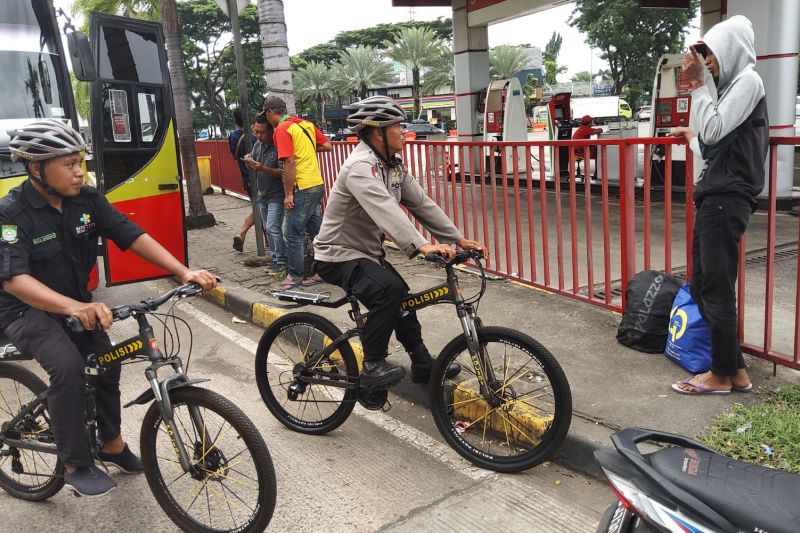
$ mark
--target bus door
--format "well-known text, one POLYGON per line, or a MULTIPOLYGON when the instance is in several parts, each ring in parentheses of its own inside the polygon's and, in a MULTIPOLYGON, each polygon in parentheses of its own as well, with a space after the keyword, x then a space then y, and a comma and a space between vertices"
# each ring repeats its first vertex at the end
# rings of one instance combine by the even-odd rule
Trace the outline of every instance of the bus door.
MULTIPOLYGON (((160 24, 92 13, 90 29, 97 73, 96 81, 92 83, 92 109, 91 116, 98 187, 112 204, 141 227, 185 265, 187 256, 183 201, 172 98, 163 37, 160 24)), ((150 264, 130 251, 123 252, 112 242, 106 241, 104 256, 106 283, 112 285, 166 276, 170 274, 150 264)))

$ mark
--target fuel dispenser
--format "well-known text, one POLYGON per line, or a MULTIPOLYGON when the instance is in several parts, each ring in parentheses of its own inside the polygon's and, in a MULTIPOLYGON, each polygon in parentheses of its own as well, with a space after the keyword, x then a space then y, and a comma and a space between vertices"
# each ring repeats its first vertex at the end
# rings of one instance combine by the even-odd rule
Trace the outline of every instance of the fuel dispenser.
MULTIPOLYGON (((650 135, 654 137, 667 136, 671 128, 681 126, 689 127, 691 100, 691 87, 681 69, 683 57, 681 54, 665 54, 659 60, 653 87, 652 114, 651 118, 650 135)), ((684 146, 676 145, 653 145, 652 154, 652 175, 654 180, 663 180, 665 169, 665 149, 672 149, 672 185, 677 186, 684 186, 686 177, 686 150, 684 146)))
MULTIPOLYGON (((515 142, 527 142, 527 128, 525 104, 522 88, 517 78, 493 80, 479 99, 479 109, 483 114, 484 133, 483 131, 484 142, 502 141, 515 142)), ((516 157, 518 168, 523 173, 525 169, 525 149, 519 149, 495 147, 494 152, 495 164, 495 173, 501 172, 502 166, 502 153, 505 153, 506 173, 513 172, 514 157, 516 157)), ((486 171, 489 172, 489 154, 487 154, 486 171)))
MULTIPOLYGON (((548 136, 550 140, 570 140, 572 135, 571 105, 570 100, 571 96, 571 92, 555 93, 548 104, 548 136)), ((558 160, 560 177, 569 177, 569 149, 566 147, 558 147, 558 160)), ((553 154, 551 150, 551 161, 554 161, 553 154)))

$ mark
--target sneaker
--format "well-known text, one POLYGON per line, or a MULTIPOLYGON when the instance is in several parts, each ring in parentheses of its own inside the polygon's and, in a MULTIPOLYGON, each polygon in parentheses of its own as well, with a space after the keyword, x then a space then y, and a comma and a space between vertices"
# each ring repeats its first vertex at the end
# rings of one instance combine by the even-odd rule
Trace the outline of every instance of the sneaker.
POLYGON ((126 443, 124 450, 118 454, 113 454, 101 451, 98 454, 98 459, 105 463, 115 467, 125 474, 138 474, 143 472, 143 465, 141 460, 133 452, 132 453, 126 443))
POLYGON ((107 494, 112 491, 117 487, 117 483, 94 464, 88 467, 82 467, 78 468, 72 473, 65 471, 64 475, 65 483, 75 492, 81 496, 88 497, 97 497, 107 494))

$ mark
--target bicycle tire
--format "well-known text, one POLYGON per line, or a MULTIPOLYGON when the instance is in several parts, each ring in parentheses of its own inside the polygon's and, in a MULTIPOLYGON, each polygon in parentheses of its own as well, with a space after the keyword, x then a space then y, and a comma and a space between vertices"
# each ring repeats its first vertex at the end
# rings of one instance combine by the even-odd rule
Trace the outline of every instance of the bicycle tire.
MULTIPOLYGON (((54 454, 49 454, 16 448, 8 448, 0 439, 0 450, 16 450, 19 465, 29 469, 33 463, 46 465, 46 470, 52 470, 51 474, 39 473, 37 466, 33 467, 34 474, 31 478, 47 477, 43 483, 26 484, 22 481, 23 475, 18 474, 16 479, 10 476, 7 469, 13 466, 14 456, 7 456, 0 458, 0 488, 17 498, 29 501, 43 501, 58 493, 64 485, 64 468, 55 446, 49 424, 49 418, 45 402, 44 409, 35 418, 22 422, 28 425, 25 429, 29 439, 34 434, 40 444, 45 443, 53 446, 54 454), (40 424, 46 424, 43 432, 40 424), (35 423, 36 427, 29 426, 35 423)), ((26 368, 10 363, 0 363, 0 385, 5 378, 24 387, 30 394, 22 398, 17 397, 15 409, 30 402, 34 397, 47 389, 45 383, 37 376, 26 368)), ((4 389, 0 386, 0 426, 17 414, 12 407, 13 401, 5 395, 4 389)), ((20 394, 20 389, 15 386, 16 395, 20 394)), ((6 427, 6 431, 14 429, 6 427)))
MULTIPOLYGON (((301 312, 288 314, 276 320, 263 334, 257 349, 255 363, 256 380, 262 399, 273 416, 290 429, 304 434, 315 435, 325 434, 339 427, 350 415, 357 399, 357 389, 347 389, 328 386, 324 384, 306 384, 301 396, 291 399, 289 387, 294 381, 291 369, 308 355, 308 350, 321 347, 341 335, 341 331, 331 322, 323 317, 310 313, 301 312), (304 417, 314 414, 305 412, 310 403, 315 405, 319 418, 311 420, 304 417), (332 412, 324 415, 320 405, 332 407, 332 412), (320 391, 320 396, 332 397, 332 400, 317 399, 316 389, 320 391), (293 413, 289 411, 288 404, 297 406, 293 413), (286 353, 296 349, 298 353, 286 353)), ((343 342, 325 363, 330 371, 335 371, 355 380, 359 376, 358 364, 349 342, 343 342)))
POLYGON ((190 386, 171 390, 170 395, 176 429, 180 432, 187 454, 198 472, 196 477, 183 471, 176 455, 176 446, 163 423, 158 404, 152 403, 143 420, 140 438, 141 456, 148 485, 160 506, 172 521, 184 531, 195 532, 261 532, 268 526, 275 508, 276 498, 276 480, 274 468, 268 449, 261 435, 249 418, 231 402, 213 391, 190 386), (205 500, 208 507, 198 513, 209 518, 207 525, 190 515, 190 510, 198 499, 205 500), (219 521, 231 519, 233 523, 227 528, 213 527, 212 502, 221 509, 219 521), (199 430, 192 422, 189 408, 198 408, 202 417, 203 431, 199 430), (192 502, 185 509, 174 492, 181 486, 187 486, 185 499, 192 502), (238 523, 233 512, 248 508, 251 514, 238 523), (219 442, 229 433, 224 424, 237 432, 232 442, 219 442), (218 431, 210 417, 209 411, 224 420, 218 431), (235 494, 235 489, 249 486, 254 496, 235 494), (244 451, 249 452, 253 465, 245 465, 244 451), (236 498, 228 502, 226 495, 231 492, 236 498), (213 440, 209 446, 206 434, 213 440), (226 486, 226 481, 236 482, 226 486))
POLYGON ((480 395, 476 372, 470 359, 465 335, 457 336, 441 352, 434 367, 429 391, 431 411, 437 427, 445 439, 461 456, 480 467, 499 472, 517 472, 531 468, 552 457, 563 442, 571 423, 572 411, 571 393, 566 376, 555 358, 546 348, 528 335, 504 327, 477 327, 478 339, 483 346, 493 345, 488 357, 494 356, 492 368, 498 366, 495 345, 505 345, 502 366, 496 369, 504 374, 504 381, 493 384, 492 389, 503 396, 500 405, 493 407, 480 395), (515 371, 510 370, 511 365, 507 347, 517 350, 524 365, 515 371), (447 380, 445 373, 450 364, 461 361, 462 373, 453 380, 447 380), (552 414, 540 415, 552 403, 552 414), (535 363, 528 370, 526 357, 535 363), (520 392, 527 386, 535 390, 528 392, 520 392), (518 448, 520 453, 512 454, 518 448))

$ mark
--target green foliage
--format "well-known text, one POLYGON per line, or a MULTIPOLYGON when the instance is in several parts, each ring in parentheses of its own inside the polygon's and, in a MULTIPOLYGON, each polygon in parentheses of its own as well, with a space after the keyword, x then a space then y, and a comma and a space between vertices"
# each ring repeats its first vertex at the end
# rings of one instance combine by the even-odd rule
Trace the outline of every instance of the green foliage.
POLYGON ((538 86, 538 81, 537 77, 533 74, 529 73, 526 78, 526 81, 522 88, 523 92, 525 96, 526 100, 536 95, 536 89, 538 86))
POLYGON ((76 110, 81 117, 89 120, 91 107, 90 103, 89 86, 88 82, 79 81, 71 71, 70 73, 70 79, 73 91, 76 110))
POLYGON ((500 79, 506 79, 511 77, 518 72, 524 69, 528 62, 528 56, 520 47, 508 45, 500 45, 490 49, 489 53, 490 73, 493 76, 500 79))
POLYGON ((156 21, 160 19, 159 5, 157 0, 74 0, 71 11, 74 14, 83 14, 84 22, 80 30, 87 33, 89 25, 89 14, 92 12, 97 12, 147 20, 156 21))
POLYGON ((557 83, 557 76, 567 71, 567 66, 559 66, 557 61, 560 50, 562 44, 563 38, 560 34, 554 31, 546 45, 543 53, 544 83, 551 85, 557 83))
POLYGON ((413 117, 418 117, 421 111, 420 102, 420 73, 422 68, 431 67, 441 55, 440 50, 445 46, 435 35, 433 31, 425 27, 404 27, 392 35, 392 41, 384 41, 387 56, 411 68, 412 72, 412 94, 414 101, 413 117))
POLYGON ((341 80, 348 88, 356 90, 360 98, 365 98, 369 87, 388 83, 392 81, 391 68, 384 62, 380 53, 373 47, 360 45, 350 47, 341 52, 339 58, 341 73, 341 80))
POLYGON ((430 68, 426 73, 423 80, 422 93, 426 95, 433 95, 438 90, 443 88, 451 92, 455 90, 455 74, 454 57, 452 52, 448 47, 444 46, 439 51, 439 55, 434 61, 430 68))
POLYGON ((588 71, 579 71, 573 75, 570 81, 575 82, 582 82, 586 83, 590 81, 593 75, 588 71))
POLYGON ((625 87, 630 92, 646 93, 652 84, 658 59, 665 53, 677 53, 682 49, 686 33, 700 0, 692 0, 691 9, 639 9, 637 0, 576 0, 576 7, 569 20, 570 25, 577 28, 587 36, 586 41, 589 45, 600 50, 602 58, 607 61, 614 85, 614 94, 620 94, 625 87))
POLYGON ((386 23, 367 28, 340 32, 330 41, 309 48, 296 56, 308 62, 315 61, 330 65, 337 61, 341 50, 355 46, 366 46, 381 50, 387 48, 387 42, 393 42, 393 36, 405 28, 427 28, 438 40, 446 42, 452 41, 452 19, 439 17, 435 20, 429 21, 410 21, 399 23, 386 23))
POLYGON ((763 401, 751 406, 734 404, 729 412, 719 416, 700 439, 707 445, 733 458, 770 467, 783 469, 800 474, 800 385, 782 387, 776 390, 763 388, 757 393, 763 401), (766 453, 766 446, 773 454, 766 453))
POLYGON ((301 102, 308 100, 314 104, 314 108, 320 120, 320 126, 325 125, 324 111, 325 103, 327 99, 334 95, 333 87, 334 83, 333 71, 328 67, 322 63, 312 61, 305 67, 297 71, 294 75, 294 89, 295 97, 301 102))

